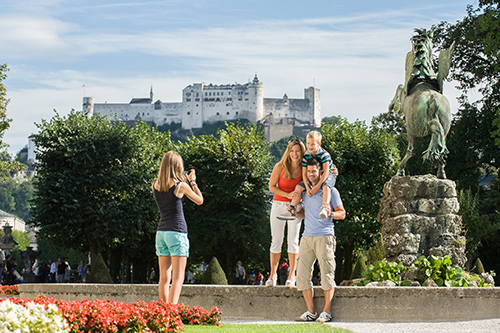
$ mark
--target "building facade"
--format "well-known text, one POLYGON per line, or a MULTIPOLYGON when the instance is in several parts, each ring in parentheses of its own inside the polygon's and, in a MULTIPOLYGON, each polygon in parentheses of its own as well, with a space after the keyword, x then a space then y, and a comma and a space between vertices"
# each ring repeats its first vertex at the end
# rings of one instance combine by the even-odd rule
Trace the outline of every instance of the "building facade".
POLYGON ((303 99, 290 99, 286 94, 281 98, 263 98, 263 84, 256 75, 253 80, 245 84, 237 84, 217 85, 201 83, 193 83, 182 90, 182 102, 163 102, 159 100, 154 101, 154 95, 151 87, 150 98, 134 98, 128 103, 95 103, 93 97, 83 97, 83 108, 89 115, 100 114, 112 119, 116 118, 121 121, 133 121, 142 120, 159 126, 165 124, 180 123, 185 130, 200 128, 206 123, 242 119, 246 119, 255 123, 262 123, 269 127, 274 125, 287 126, 305 126, 320 127, 321 120, 320 90, 313 87, 305 88, 303 99))

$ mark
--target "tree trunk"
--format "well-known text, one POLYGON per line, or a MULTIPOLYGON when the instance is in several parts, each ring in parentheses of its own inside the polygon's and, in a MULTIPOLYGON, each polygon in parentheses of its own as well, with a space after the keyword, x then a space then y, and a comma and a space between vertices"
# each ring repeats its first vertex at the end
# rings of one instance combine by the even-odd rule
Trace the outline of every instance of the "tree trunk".
POLYGON ((110 274, 112 278, 115 283, 119 283, 120 270, 122 263, 122 259, 123 247, 121 246, 117 246, 117 247, 110 249, 108 249, 108 254, 109 262, 110 274))
POLYGON ((133 259, 133 264, 132 279, 133 283, 146 283, 147 271, 148 264, 147 263, 143 258, 136 258, 138 259, 133 259))

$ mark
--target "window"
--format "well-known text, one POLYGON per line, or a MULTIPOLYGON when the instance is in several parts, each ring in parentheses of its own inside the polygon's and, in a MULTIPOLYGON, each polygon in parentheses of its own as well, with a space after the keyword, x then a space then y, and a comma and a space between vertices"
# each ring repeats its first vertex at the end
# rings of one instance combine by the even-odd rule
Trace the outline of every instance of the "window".
POLYGON ((231 113, 229 112, 225 113, 228 115, 231 113))
POLYGON ((190 112, 188 110, 187 115, 190 115, 190 112))
POLYGON ((218 112, 215 114, 218 116, 221 114, 218 112))

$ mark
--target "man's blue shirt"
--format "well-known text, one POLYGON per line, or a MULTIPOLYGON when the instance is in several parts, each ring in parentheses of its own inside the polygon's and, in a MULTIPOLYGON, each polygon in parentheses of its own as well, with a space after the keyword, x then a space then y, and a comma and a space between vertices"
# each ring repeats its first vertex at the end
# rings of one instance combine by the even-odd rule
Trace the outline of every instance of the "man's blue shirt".
MULTIPOLYGON (((307 194, 305 190, 302 194, 303 202, 305 210, 305 217, 304 224, 305 226, 303 236, 334 235, 334 227, 332 218, 330 217, 323 219, 318 216, 323 202, 323 192, 321 188, 320 190, 310 197, 307 194)), ((343 205, 340 195, 337 189, 333 187, 331 190, 331 199, 330 203, 332 211, 337 207, 343 205)))

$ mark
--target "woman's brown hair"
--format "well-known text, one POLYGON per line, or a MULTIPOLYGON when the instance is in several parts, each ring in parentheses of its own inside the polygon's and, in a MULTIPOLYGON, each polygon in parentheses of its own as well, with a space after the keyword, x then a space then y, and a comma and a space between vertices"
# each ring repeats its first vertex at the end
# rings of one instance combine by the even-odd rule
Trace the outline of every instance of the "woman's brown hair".
POLYGON ((301 152, 301 160, 305 152, 305 147, 303 143, 299 140, 297 139, 293 139, 288 142, 288 145, 286 150, 284 153, 280 162, 282 167, 283 173, 283 177, 286 179, 292 179, 291 168, 292 160, 291 162, 290 153, 291 149, 296 145, 299 145, 301 152))

